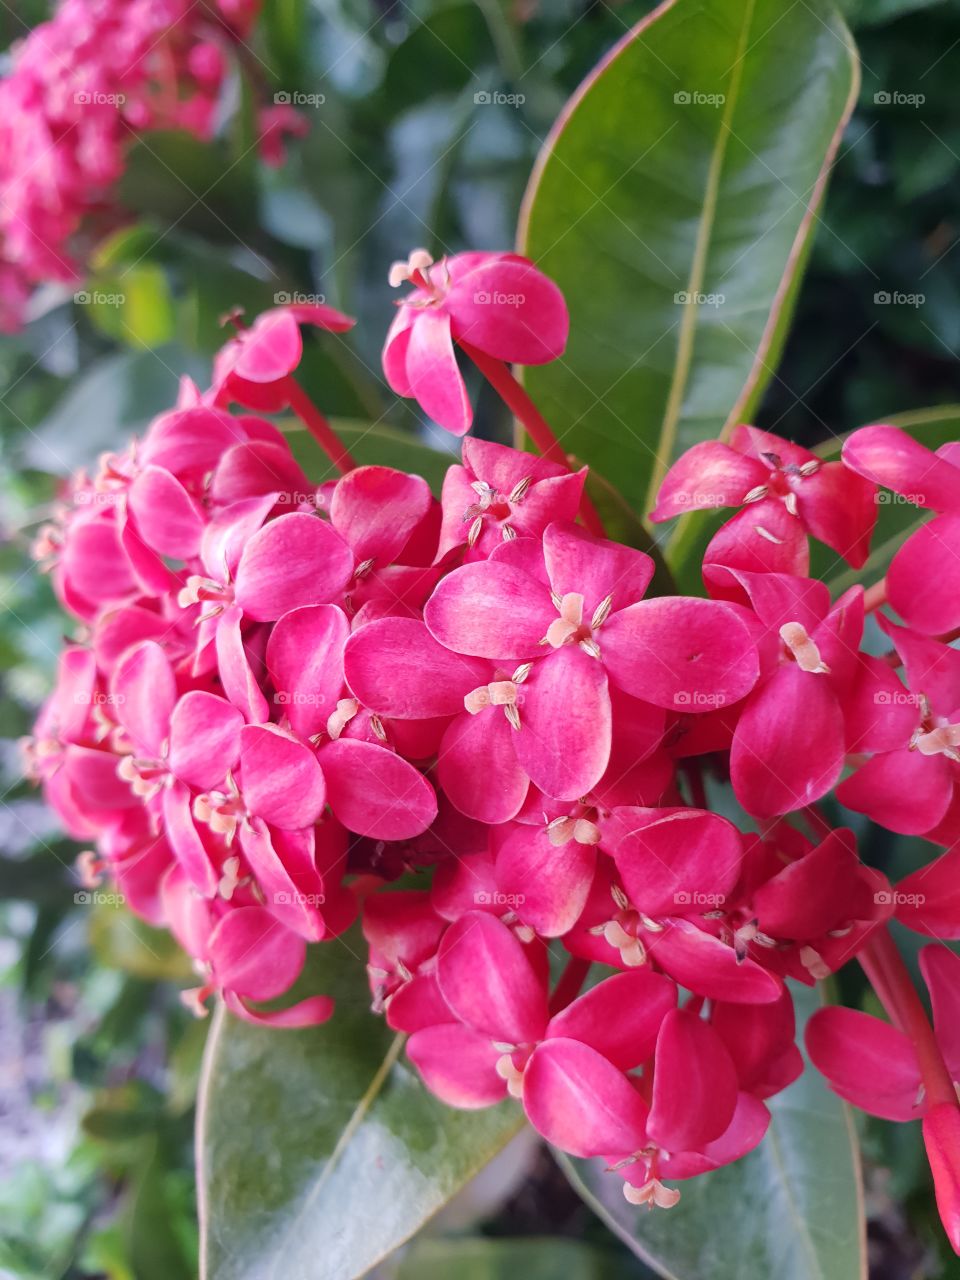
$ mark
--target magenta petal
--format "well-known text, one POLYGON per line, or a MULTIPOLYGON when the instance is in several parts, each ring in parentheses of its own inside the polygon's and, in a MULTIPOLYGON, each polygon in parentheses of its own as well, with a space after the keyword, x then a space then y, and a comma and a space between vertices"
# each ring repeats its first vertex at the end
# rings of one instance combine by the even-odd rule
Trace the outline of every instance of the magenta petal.
POLYGON ((216 786, 236 764, 239 755, 240 735, 244 722, 243 714, 224 698, 204 691, 191 691, 182 696, 174 708, 170 721, 169 765, 172 773, 197 789, 204 791, 216 786))
POLYGON ((232 910, 220 920, 210 937, 209 955, 218 982, 222 987, 252 1000, 261 1001, 275 998, 287 990, 299 976, 305 957, 305 943, 282 926, 262 907, 250 906, 232 910))
POLYGON ((604 839, 615 852, 616 865, 632 904, 648 915, 681 915, 721 908, 739 879, 744 847, 739 833, 730 822, 716 814, 694 809, 652 810, 622 808, 614 811, 604 830, 604 839))
POLYGON ((809 549, 808 538, 799 519, 789 514, 783 502, 777 498, 768 498, 745 507, 724 524, 711 540, 704 554, 704 562, 752 572, 789 574, 804 577, 809 573, 809 549))
POLYGON ((556 522, 549 525, 544 535, 543 544, 546 565, 552 590, 561 598, 573 591, 584 596, 583 609, 585 620, 589 621, 597 607, 607 598, 611 599, 610 609, 615 612, 641 599, 653 575, 653 561, 645 553, 593 535, 571 524, 556 522))
POLYGON ((343 691, 343 648, 349 633, 349 624, 343 612, 334 605, 316 605, 293 610, 283 615, 272 628, 266 651, 267 667, 274 686, 274 700, 296 733, 305 739, 325 730, 330 715, 343 691))
POLYGON ((843 462, 851 469, 868 480, 906 496, 917 506, 928 507, 943 512, 960 512, 960 468, 941 457, 900 429, 891 425, 879 424, 858 429, 845 441, 842 451, 843 462))
POLYGON ((249 540, 237 568, 235 598, 246 615, 257 620, 272 621, 294 608, 334 601, 345 588, 353 572, 354 562, 349 547, 328 524, 308 513, 295 512, 271 521, 249 540))
POLYGON ((683 1009, 673 1009, 664 1017, 657 1040, 652 1099, 647 1128, 651 1138, 668 1151, 697 1150, 723 1134, 733 1118, 737 1103, 738 1083, 733 1063, 721 1038, 712 1027, 698 1016, 683 1009))
POLYGON ((889 1024, 860 1011, 834 1006, 816 1011, 808 1023, 805 1036, 807 1050, 814 1065, 841 1097, 871 1114, 892 1120, 903 1121, 915 1118, 920 1114, 920 1070, 914 1050, 907 1036, 889 1024))
POLYGON ((169 730, 170 718, 177 696, 175 675, 169 661, 159 644, 154 641, 145 641, 126 653, 114 671, 111 683, 111 693, 117 718, 132 740, 138 754, 161 757, 169 730))
POLYGON ((561 290, 530 262, 514 255, 482 263, 454 282, 449 292, 448 301, 456 336, 497 359, 528 365, 545 363, 559 357, 565 349, 569 326, 567 307, 561 290))
POLYGON ((200 511, 179 480, 162 468, 147 465, 137 476, 130 488, 128 501, 140 535, 151 548, 163 555, 183 561, 197 555, 203 530, 203 521, 200 511))
POLYGON ((521 659, 539 656, 543 651, 540 643, 557 614, 550 600, 549 590, 523 571, 503 563, 486 561, 467 565, 455 570, 440 582, 425 606, 424 620, 431 633, 442 644, 458 653, 494 659, 521 659))
POLYGON ((216 893, 219 880, 206 847, 195 825, 191 812, 191 795, 189 790, 182 782, 174 782, 163 791, 162 803, 164 828, 170 845, 179 864, 194 887, 205 897, 213 897, 216 893))
POLYGON ((400 306, 388 330, 382 353, 382 366, 387 383, 395 394, 402 397, 413 397, 414 393, 407 371, 407 356, 412 329, 417 313, 409 307, 400 306))
POLYGON ((738 801, 754 816, 766 818, 800 809, 822 797, 838 780, 844 763, 845 733, 843 717, 834 691, 825 675, 802 671, 796 663, 789 662, 778 668, 771 679, 748 700, 736 727, 730 759, 731 777, 738 801))
POLYGON ((276 1028, 301 1028, 319 1025, 329 1020, 334 1012, 334 1002, 331 997, 325 996, 310 997, 287 1008, 268 1011, 258 1011, 250 1008, 241 997, 228 990, 224 994, 224 1005, 236 1016, 254 1025, 276 1028))
POLYGON ((945 634, 960 625, 960 516, 943 514, 915 531, 896 553, 887 574, 888 597, 891 605, 910 627, 927 635, 945 634))
POLYGON ((960 937, 960 848, 954 847, 932 862, 909 875, 897 885, 897 919, 913 930, 940 939, 955 939, 960 937))
POLYGON ((686 921, 673 919, 663 933, 647 935, 646 942, 656 963, 681 985, 707 998, 738 1003, 769 1003, 779 998, 784 987, 778 978, 749 958, 740 961, 733 947, 686 921))
POLYGON ((811 480, 800 480, 794 488, 800 518, 809 533, 832 548, 855 568, 862 567, 869 555, 870 543, 879 510, 874 485, 851 471, 840 462, 830 462, 822 465, 811 480))
POLYGON ((453 715, 463 712, 465 695, 492 679, 493 673, 488 663, 460 655, 441 645, 418 619, 389 617, 364 624, 349 638, 344 653, 344 670, 350 690, 367 707, 378 714, 392 718, 417 720, 453 715))
POLYGON ((527 681, 521 685, 520 706, 521 728, 515 743, 517 757, 534 783, 550 796, 563 799, 577 799, 591 790, 602 778, 610 757, 612 713, 606 674, 601 663, 576 646, 567 644, 556 650, 537 664, 527 681))
POLYGON ((662 597, 637 603, 609 618, 599 634, 602 654, 612 680, 629 694, 670 710, 701 712, 735 703, 751 690, 760 672, 757 651, 747 628, 733 608, 720 602, 681 597, 662 597))
POLYGON ((511 930, 493 915, 480 910, 467 912, 445 932, 438 951, 437 970, 441 993, 456 1017, 472 1028, 502 1042, 517 1045, 536 1042, 542 1035, 547 1023, 547 1008, 545 984, 532 965, 525 947, 511 930))
POLYGON ((677 1005, 677 988, 671 980, 646 967, 613 975, 598 983, 549 1021, 546 1037, 565 1037, 589 1045, 620 1069, 626 1071, 643 1064, 652 1055, 663 1019, 677 1005))
POLYGON ((472 422, 472 411, 463 378, 458 367, 451 337, 451 323, 449 313, 425 309, 418 312, 412 324, 407 345, 406 372, 412 394, 427 415, 442 427, 458 436, 465 434, 472 422))
POLYGON ((585 906, 593 880, 597 855, 595 846, 578 844, 574 839, 559 846, 552 844, 545 829, 518 824, 500 847, 496 862, 497 888, 522 921, 530 925, 543 937, 561 937, 575 925, 585 906))
POLYGON ((211 480, 209 492, 215 503, 226 505, 271 493, 278 494, 278 501, 288 505, 296 505, 311 500, 314 489, 291 453, 286 443, 266 440, 256 440, 234 446, 224 454, 211 480))
POLYGON ((342 738, 322 746, 319 757, 327 783, 330 806, 338 820, 351 831, 376 839, 389 840, 409 839, 424 832, 437 817, 437 800, 432 786, 413 765, 387 748, 363 741, 342 738))
POLYGON ((422 478, 382 466, 363 466, 350 471, 337 482, 331 502, 330 513, 333 526, 349 545, 359 563, 371 560, 382 566, 395 560, 406 544, 417 525, 429 511, 433 500, 428 486, 422 478))
POLYGON ((552 1038, 535 1048, 524 1073, 523 1105, 531 1124, 551 1144, 574 1156, 623 1158, 641 1149, 646 1143, 646 1105, 626 1076, 596 1050, 573 1039, 552 1038))
POLYGON ((406 1051, 430 1091, 449 1105, 461 1109, 475 1109, 491 1105, 506 1096, 506 1081, 495 1071, 499 1054, 488 1037, 456 1023, 447 1023, 418 1030, 407 1040, 406 1051))
POLYGON ((316 864, 316 845, 313 828, 285 832, 277 828, 272 830, 259 818, 240 827, 240 842, 244 855, 270 913, 287 929, 308 941, 321 941, 327 933, 322 910, 325 904, 325 886, 316 864))
MULTIPOLYGON (((770 1122, 770 1114, 765 1105, 750 1093, 742 1090, 738 1095, 736 1111, 729 1126, 720 1137, 706 1144, 697 1152, 672 1153, 661 1165, 662 1176, 681 1179, 700 1175, 740 1159, 759 1145, 766 1133, 770 1122)), ((629 1179, 629 1166, 623 1173, 629 1179)))
POLYGON ((758 460, 747 457, 719 441, 703 441, 689 448, 669 470, 659 490, 656 505, 650 516, 651 521, 660 522, 693 510, 740 505, 747 494, 759 485, 765 484, 768 478, 768 469, 758 460))
POLYGON ((224 611, 217 624, 215 642, 219 675, 227 698, 241 710, 246 720, 252 722, 263 722, 269 718, 269 708, 250 664, 250 658, 242 637, 240 610, 234 605, 224 611))
POLYGON ((921 971, 931 997, 934 1027, 938 1044, 952 1078, 956 1079, 960 1071, 960 956, 943 945, 930 945, 921 949, 919 958, 921 971))
POLYGON ((518 813, 528 793, 529 781, 526 772, 517 760, 515 745, 517 734, 498 707, 490 707, 476 715, 461 714, 446 728, 439 750, 437 765, 440 786, 457 809, 468 817, 492 824, 507 822, 518 813))
POLYGON ((933 1178, 938 1210, 944 1230, 955 1253, 960 1254, 960 1171, 957 1154, 960 1149, 960 1114, 955 1101, 938 1103, 932 1106, 923 1117, 922 1128, 924 1145, 933 1178))
POLYGON ((922 835, 934 828, 948 810, 954 787, 950 763, 944 758, 923 756, 921 752, 904 749, 875 755, 836 788, 837 799, 848 808, 864 813, 874 821, 892 831, 907 835, 922 835))
POLYGON ((252 328, 239 334, 240 348, 233 370, 238 377, 257 383, 268 383, 276 381, 291 373, 298 366, 302 353, 302 340, 296 319, 287 311, 276 309, 262 314, 255 322, 252 328))
POLYGON ((241 773, 243 794, 249 811, 272 825, 290 830, 309 826, 317 820, 324 806, 326 789, 323 774, 315 756, 309 747, 272 725, 247 725, 241 732, 241 773))

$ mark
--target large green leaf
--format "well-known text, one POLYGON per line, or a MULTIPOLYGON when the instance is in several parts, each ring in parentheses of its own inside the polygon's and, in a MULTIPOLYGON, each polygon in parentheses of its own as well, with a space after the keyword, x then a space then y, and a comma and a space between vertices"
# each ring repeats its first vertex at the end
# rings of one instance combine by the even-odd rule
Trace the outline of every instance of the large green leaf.
POLYGON ((448 1280, 455 1275, 458 1280, 515 1280, 519 1275, 528 1280, 606 1280, 633 1280, 644 1274, 638 1262, 632 1266, 617 1253, 576 1240, 546 1237, 492 1239, 483 1237, 445 1239, 422 1239, 415 1244, 396 1270, 395 1280, 448 1280))
MULTIPOLYGON (((558 1157, 571 1182, 607 1225, 662 1277, 671 1280, 737 1280, 745 1274, 779 1280, 861 1280, 866 1274, 866 1247, 858 1149, 848 1108, 828 1088, 810 1066, 796 1083, 769 1102, 773 1120, 761 1146, 737 1163, 683 1183, 680 1203, 668 1211, 653 1212, 630 1205, 622 1196, 622 1183, 598 1162, 558 1157)), ((798 1019, 818 1006, 817 991, 793 986, 798 1019)))
POLYGON ((565 291, 571 313, 571 338, 564 358, 526 372, 529 390, 567 448, 603 472, 645 511, 670 461, 694 441, 717 435, 749 416, 776 362, 832 157, 855 97, 858 78, 855 50, 841 18, 820 0, 788 6, 781 0, 667 0, 620 43, 580 88, 550 134, 526 195, 518 243, 565 291))
POLYGON ((354 1280, 405 1241, 519 1130, 523 1117, 513 1102, 476 1113, 451 1110, 429 1094, 402 1056, 402 1041, 371 1013, 359 942, 353 936, 311 948, 308 986, 336 997, 334 1019, 320 1028, 295 1031, 250 1026, 218 1011, 208 1044, 198 1114, 198 1183, 204 1276, 212 1280, 354 1280))

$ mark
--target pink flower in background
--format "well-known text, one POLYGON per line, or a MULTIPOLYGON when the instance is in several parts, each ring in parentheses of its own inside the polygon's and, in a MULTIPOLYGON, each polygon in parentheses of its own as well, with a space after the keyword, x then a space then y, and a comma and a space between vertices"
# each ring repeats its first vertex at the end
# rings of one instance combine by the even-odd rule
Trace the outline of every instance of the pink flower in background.
POLYGON ((427 416, 456 435, 466 434, 472 422, 472 409, 456 359, 454 343, 467 343, 495 359, 531 365, 549 362, 564 353, 570 321, 562 292, 527 259, 512 253, 461 253, 435 262, 425 250, 415 250, 406 261, 393 264, 389 282, 396 287, 408 281, 415 288, 399 302, 399 311, 387 335, 382 356, 385 377, 395 394, 416 399, 427 416))

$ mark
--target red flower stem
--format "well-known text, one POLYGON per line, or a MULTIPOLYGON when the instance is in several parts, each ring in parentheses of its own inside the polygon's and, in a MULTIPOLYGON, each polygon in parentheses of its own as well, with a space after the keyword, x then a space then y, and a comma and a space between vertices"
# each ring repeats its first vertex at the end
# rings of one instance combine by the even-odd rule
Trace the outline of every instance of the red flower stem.
POLYGON ((887 602, 887 587, 886 578, 883 578, 867 589, 864 594, 864 608, 865 614, 869 614, 887 602))
MULTIPOLYGON (((459 344, 515 416, 523 425, 544 458, 561 464, 569 469, 569 461, 553 431, 523 387, 514 376, 506 363, 490 356, 460 339, 459 344)), ((584 524, 590 532, 598 536, 606 536, 603 524, 590 498, 584 493, 581 500, 580 511, 584 524)))
POLYGON ((887 928, 883 926, 873 932, 859 959, 868 978, 894 1024, 909 1037, 918 1059, 928 1108, 942 1103, 958 1107, 958 1097, 953 1081, 945 1064, 931 1024, 897 947, 887 928))
POLYGON ((571 956, 565 968, 549 1001, 549 1011, 552 1016, 560 1012, 570 1004, 578 995, 591 966, 591 961, 580 957, 571 956))
POLYGON ((329 422, 291 375, 285 380, 284 389, 291 407, 327 455, 332 465, 341 475, 355 468, 358 464, 334 432, 329 422))

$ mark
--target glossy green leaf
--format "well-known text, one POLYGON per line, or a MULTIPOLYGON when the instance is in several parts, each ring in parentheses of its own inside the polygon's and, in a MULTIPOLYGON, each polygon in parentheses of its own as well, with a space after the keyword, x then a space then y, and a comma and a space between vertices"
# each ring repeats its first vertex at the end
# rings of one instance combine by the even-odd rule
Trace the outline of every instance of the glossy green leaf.
POLYGON ((415 1243, 395 1273, 396 1280, 448 1280, 455 1276, 459 1280, 514 1280, 521 1276, 526 1280, 621 1280, 639 1279, 643 1274, 638 1263, 633 1266, 611 1250, 598 1248, 577 1240, 543 1237, 492 1239, 478 1237, 462 1239, 424 1239, 415 1243))
POLYGON ((311 949, 307 987, 332 994, 338 1003, 334 1018, 321 1028, 293 1031, 254 1027, 218 1011, 208 1044, 198 1116, 198 1182, 204 1276, 212 1280, 354 1280, 405 1241, 506 1144, 522 1125, 521 1114, 513 1102, 475 1113, 451 1110, 430 1095, 403 1057, 403 1043, 371 1011, 359 941, 352 935, 311 949))
POLYGON ((624 39, 579 89, 549 137, 527 192, 518 242, 565 291, 571 313, 571 339, 563 359, 526 371, 527 386, 565 445, 617 483, 630 500, 646 511, 668 465, 684 448, 748 418, 775 365, 831 160, 854 100, 858 76, 855 52, 843 21, 820 0, 785 7, 781 0, 667 0, 624 39))
MULTIPOLYGON (((603 1163, 558 1157, 572 1184, 606 1224, 665 1280, 738 1280, 746 1274, 779 1280, 862 1280, 866 1275, 866 1243, 858 1148, 848 1107, 829 1090, 821 1078, 810 1066, 796 1083, 768 1103, 773 1118, 762 1145, 740 1161, 709 1174, 680 1183, 681 1201, 667 1212, 632 1206, 623 1197, 621 1180, 604 1170, 603 1163)), ((818 991, 792 985, 799 1022, 819 1005, 818 991)))

